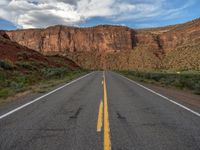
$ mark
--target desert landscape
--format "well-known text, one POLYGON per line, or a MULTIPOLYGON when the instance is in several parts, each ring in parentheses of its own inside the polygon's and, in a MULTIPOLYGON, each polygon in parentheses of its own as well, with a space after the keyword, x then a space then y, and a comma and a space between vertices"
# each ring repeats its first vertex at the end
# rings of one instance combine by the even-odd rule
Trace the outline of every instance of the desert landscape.
POLYGON ((0 150, 135 150, 200 150, 200 40, 200 18, 183 23, 175 24, 187 18, 181 10, 185 10, 190 5, 167 11, 168 7, 166 0, 150 1, 134 1, 108 0, 102 1, 97 4, 97 0, 54 0, 50 1, 24 0, 0 1, 0 137, 0 150), (141 21, 139 25, 144 27, 136 28, 128 22, 135 18, 136 26, 138 22, 137 16, 148 23, 141 21), (179 11, 183 13, 182 19, 170 23, 169 18, 177 15, 179 11), (156 15, 159 10, 161 16, 158 27, 152 27, 148 21, 152 23, 157 20, 156 15), (120 16, 125 25, 120 21, 116 23, 120 16), (110 24, 103 24, 106 19, 110 24), (126 22, 123 17, 130 18, 126 22), (163 16, 164 11, 168 12, 163 16), (104 16, 107 12, 109 16, 104 16), (141 17, 144 12, 145 16, 141 17))

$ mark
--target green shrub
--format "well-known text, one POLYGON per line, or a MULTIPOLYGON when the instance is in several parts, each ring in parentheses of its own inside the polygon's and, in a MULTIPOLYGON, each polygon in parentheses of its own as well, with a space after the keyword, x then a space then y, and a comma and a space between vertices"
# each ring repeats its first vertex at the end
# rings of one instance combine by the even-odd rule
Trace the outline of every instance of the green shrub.
POLYGON ((183 73, 178 73, 180 74, 175 73, 159 72, 148 72, 130 71, 121 71, 121 73, 127 76, 127 77, 135 79, 139 81, 156 82, 169 86, 174 86, 180 89, 186 89, 193 90, 197 93, 200 93, 200 74, 198 73, 187 73, 189 72, 183 73))
POLYGON ((24 61, 26 62, 20 61, 16 63, 17 66, 27 69, 32 70, 37 68, 30 62, 28 62, 24 61))
POLYGON ((21 60, 24 59, 28 59, 31 54, 29 51, 21 51, 17 53, 18 59, 18 60, 21 59, 21 60))
POLYGON ((0 81, 6 80, 5 79, 5 74, 4 73, 0 71, 0 81))
POLYGON ((0 98, 5 98, 12 94, 14 92, 12 90, 8 88, 3 88, 5 89, 1 89, 0 92, 0 98))
POLYGON ((11 79, 8 86, 16 91, 23 89, 24 87, 30 84, 30 80, 27 76, 19 75, 20 76, 16 76, 12 81, 11 79))
POLYGON ((44 77, 52 78, 53 77, 60 78, 64 77, 67 72, 67 69, 63 68, 44 68, 46 69, 42 69, 42 71, 41 71, 44 77))
POLYGON ((13 80, 19 84, 26 85, 28 85, 30 81, 31 80, 27 77, 29 76, 22 75, 18 76, 13 80))
POLYGON ((0 60, 0 67, 6 70, 12 70, 14 67, 13 63, 9 60, 0 60))
POLYGON ((194 93, 200 95, 200 79, 199 81, 195 83, 194 89, 194 93))

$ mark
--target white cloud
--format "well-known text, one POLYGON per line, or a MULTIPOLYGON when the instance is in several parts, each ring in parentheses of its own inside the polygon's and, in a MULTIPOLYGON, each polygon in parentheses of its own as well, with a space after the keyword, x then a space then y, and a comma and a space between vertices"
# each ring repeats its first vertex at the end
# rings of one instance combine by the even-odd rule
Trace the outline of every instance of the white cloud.
POLYGON ((46 27, 52 25, 60 24, 69 25, 76 25, 81 22, 93 17, 105 17, 110 19, 115 22, 120 21, 129 20, 136 21, 147 20, 155 18, 171 18, 176 17, 186 8, 193 4, 194 0, 175 0, 168 5, 169 0, 0 0, 0 17, 13 23, 17 26, 23 28, 46 27), (174 7, 173 2, 175 6, 177 2, 180 6, 174 7))

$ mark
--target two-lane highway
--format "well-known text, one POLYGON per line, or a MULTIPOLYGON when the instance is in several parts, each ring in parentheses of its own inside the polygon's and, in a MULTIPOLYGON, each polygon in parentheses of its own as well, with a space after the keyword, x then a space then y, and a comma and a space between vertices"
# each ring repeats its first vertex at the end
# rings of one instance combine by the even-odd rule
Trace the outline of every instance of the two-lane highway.
POLYGON ((41 97, 29 100, 29 101, 6 112, 0 110, 0 150, 112 150, 200 150, 200 117, 198 111, 191 112, 192 109, 172 102, 144 88, 113 72, 101 72, 96 71, 56 90, 41 97))

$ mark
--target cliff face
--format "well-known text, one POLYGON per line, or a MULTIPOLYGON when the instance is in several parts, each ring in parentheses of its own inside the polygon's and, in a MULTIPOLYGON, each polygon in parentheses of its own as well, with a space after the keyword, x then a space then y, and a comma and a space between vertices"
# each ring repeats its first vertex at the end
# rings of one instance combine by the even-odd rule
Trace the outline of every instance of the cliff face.
POLYGON ((132 41, 134 37, 134 31, 126 27, 110 26, 100 26, 93 28, 79 28, 59 26, 53 26, 55 27, 50 27, 46 29, 20 30, 7 32, 8 35, 12 40, 17 42, 22 45, 26 46, 44 53, 65 52, 89 51, 95 51, 99 52, 123 50, 129 50, 133 48, 132 41))
POLYGON ((163 33, 160 35, 160 39, 163 44, 163 48, 167 50, 173 50, 173 49, 184 45, 188 45, 200 43, 200 20, 195 20, 195 21, 184 24, 182 24, 178 26, 172 30, 170 30, 167 32, 163 33))
POLYGON ((197 20, 183 24, 160 28, 134 30, 126 27, 118 26, 103 25, 89 28, 80 28, 60 26, 56 26, 43 29, 35 29, 11 31, 7 31, 6 33, 10 39, 22 45, 48 55, 57 54, 67 56, 85 68, 90 68, 94 69, 99 68, 122 69, 173 69, 200 69, 199 63, 196 66, 188 65, 187 61, 191 61, 188 63, 193 63, 193 61, 198 59, 192 52, 198 53, 198 49, 200 44, 200 20, 197 20), (187 58, 183 55, 176 55, 182 52, 182 48, 184 52, 187 51, 187 58), (172 65, 176 63, 176 59, 180 61, 180 65, 172 65), (187 62, 184 62, 185 58, 187 62))
MULTIPOLYGON (((26 71, 33 69, 33 66, 35 70, 40 69, 47 67, 52 68, 52 67, 55 68, 59 67, 66 68, 69 70, 77 70, 81 68, 75 63, 71 60, 65 57, 59 56, 45 56, 38 52, 21 45, 16 42, 11 41, 4 31, 0 31, 0 60, 5 60, 11 62, 14 67, 12 68, 16 71, 17 70, 23 73, 27 73, 26 71)), ((0 70, 2 71, 2 69, 0 66, 0 70)))

